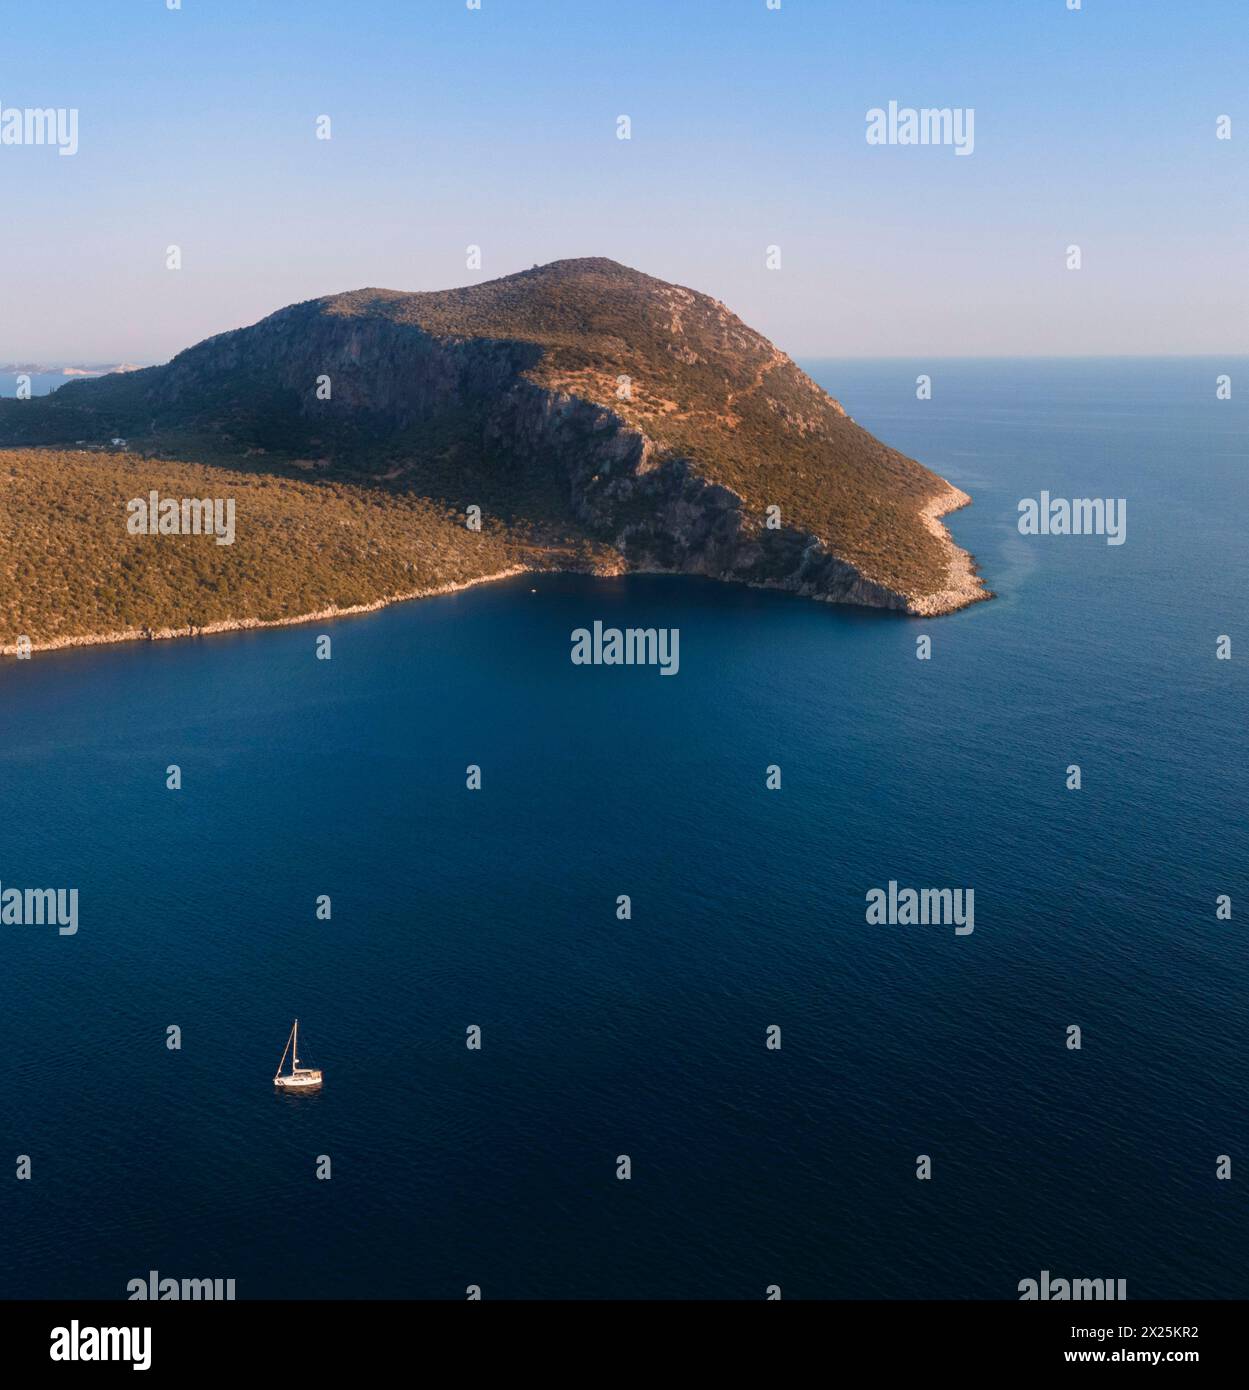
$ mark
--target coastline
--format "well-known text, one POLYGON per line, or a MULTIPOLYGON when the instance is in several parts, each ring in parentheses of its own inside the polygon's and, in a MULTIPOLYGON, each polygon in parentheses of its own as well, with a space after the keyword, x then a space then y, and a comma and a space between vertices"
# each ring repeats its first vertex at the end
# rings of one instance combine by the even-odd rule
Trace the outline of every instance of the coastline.
MULTIPOLYGON (((574 572, 609 577, 614 575, 644 572, 681 575, 691 571, 630 569, 622 563, 619 567, 603 565, 573 570, 542 565, 518 564, 465 581, 442 584, 378 598, 367 603, 342 607, 332 606, 307 613, 276 619, 245 618, 216 620, 205 625, 155 629, 135 628, 78 635, 31 643, 29 653, 143 641, 160 641, 214 635, 227 632, 287 627, 377 611, 394 604, 454 593, 528 573, 574 572)), ((971 504, 971 496, 946 481, 947 490, 931 499, 919 512, 923 524, 942 545, 948 555, 947 584, 941 591, 917 597, 888 590, 898 601, 897 605, 869 603, 847 605, 897 610, 909 616, 943 616, 994 596, 977 574, 974 557, 956 543, 941 517, 971 504)), ((805 595, 782 584, 749 584, 817 599, 820 595, 805 595)), ((18 657, 19 649, 16 643, 0 645, 0 656, 18 657)))
POLYGON ((906 612, 913 616, 942 616, 994 597, 978 574, 974 557, 957 543, 940 518, 970 505, 974 499, 968 494, 942 478, 948 491, 936 495, 921 509, 919 515, 924 526, 946 551, 948 563, 946 587, 933 593, 916 598, 908 596, 906 612))
MULTIPOLYGON (((266 620, 255 618, 223 619, 198 627, 147 629, 127 629, 104 633, 86 634, 32 643, 29 649, 31 653, 147 640, 151 641, 210 635, 233 631, 284 627, 377 611, 392 604, 457 592, 486 583, 498 581, 534 571, 530 566, 517 565, 463 582, 451 583, 384 597, 368 603, 343 607, 333 606, 304 614, 283 618, 266 620)), ((0 645, 0 656, 18 656, 17 644, 0 645)))

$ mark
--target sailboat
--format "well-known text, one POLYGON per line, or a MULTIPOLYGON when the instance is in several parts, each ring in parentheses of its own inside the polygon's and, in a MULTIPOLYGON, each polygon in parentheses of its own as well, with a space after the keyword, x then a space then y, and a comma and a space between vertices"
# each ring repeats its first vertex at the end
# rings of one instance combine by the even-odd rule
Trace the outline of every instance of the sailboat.
POLYGON ((298 1044, 298 1020, 296 1018, 273 1081, 276 1086, 289 1089, 305 1089, 319 1087, 322 1083, 322 1071, 318 1069, 301 1068, 297 1054, 298 1044), (292 1070, 286 1076, 281 1073, 289 1050, 292 1057, 292 1070))

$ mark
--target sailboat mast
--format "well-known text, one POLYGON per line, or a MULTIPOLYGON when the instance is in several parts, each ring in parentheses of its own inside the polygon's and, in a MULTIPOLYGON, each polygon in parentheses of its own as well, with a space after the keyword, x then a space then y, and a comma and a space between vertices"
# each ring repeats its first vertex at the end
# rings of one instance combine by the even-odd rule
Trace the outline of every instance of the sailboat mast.
POLYGON ((292 1075, 299 1065, 297 1036, 298 1026, 298 1019, 294 1020, 293 1034, 292 1075))

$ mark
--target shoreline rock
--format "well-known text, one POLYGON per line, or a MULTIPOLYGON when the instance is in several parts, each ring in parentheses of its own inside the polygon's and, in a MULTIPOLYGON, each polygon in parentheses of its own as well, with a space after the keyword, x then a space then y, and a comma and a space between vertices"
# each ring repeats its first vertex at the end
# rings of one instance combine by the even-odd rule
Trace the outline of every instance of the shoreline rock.
MULTIPOLYGON (((31 642, 31 653, 141 641, 157 641, 216 635, 221 633, 286 627, 378 611, 391 605, 458 592, 525 574, 579 573, 606 578, 632 574, 688 576, 699 571, 646 564, 630 564, 622 557, 619 563, 594 563, 581 567, 517 564, 465 581, 449 583, 382 597, 365 604, 327 608, 279 619, 240 618, 219 620, 197 627, 133 628, 31 642)), ((948 586, 934 594, 914 596, 897 593, 865 579, 853 591, 853 596, 833 597, 783 581, 742 579, 731 575, 703 575, 727 583, 744 583, 747 587, 779 591, 824 602, 871 607, 912 616, 943 616, 994 596, 979 577, 973 556, 957 544, 940 518, 971 504, 971 496, 947 482, 947 491, 934 497, 920 512, 925 525, 948 552, 948 586)), ((0 656, 16 657, 19 649, 16 643, 0 644, 0 656)))
POLYGON ((958 545, 940 518, 972 504, 972 497, 943 478, 949 491, 934 498, 919 511, 922 522, 948 553, 947 587, 934 593, 911 599, 906 611, 915 616, 941 616, 995 596, 981 580, 973 554, 958 545))

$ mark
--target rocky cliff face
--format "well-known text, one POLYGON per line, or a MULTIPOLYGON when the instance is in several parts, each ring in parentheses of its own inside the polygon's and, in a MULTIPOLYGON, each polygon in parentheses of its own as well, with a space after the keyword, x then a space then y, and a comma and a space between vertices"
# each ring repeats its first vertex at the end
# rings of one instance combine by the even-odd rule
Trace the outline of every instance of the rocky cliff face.
POLYGON ((501 398, 486 427, 493 439, 509 442, 531 466, 556 465, 567 478, 573 512, 590 534, 615 546, 630 570, 689 573, 782 588, 813 597, 890 608, 905 608, 905 598, 864 578, 853 566, 837 558, 812 533, 790 525, 768 530, 730 487, 708 480, 684 457, 662 457, 655 442, 612 410, 569 395, 518 382, 501 398))
POLYGON ((971 499, 863 431, 791 361, 714 300, 604 261, 562 262, 464 290, 422 295, 370 290, 289 307, 253 326, 206 340, 162 367, 73 386, 0 415, 0 440, 20 427, 23 441, 88 434, 212 436, 230 447, 312 459, 328 474, 364 475, 462 507, 474 502, 513 521, 554 524, 614 549, 623 568, 687 572, 783 588, 817 598, 918 612, 942 612, 987 596, 969 560, 940 525, 940 514, 971 499))

